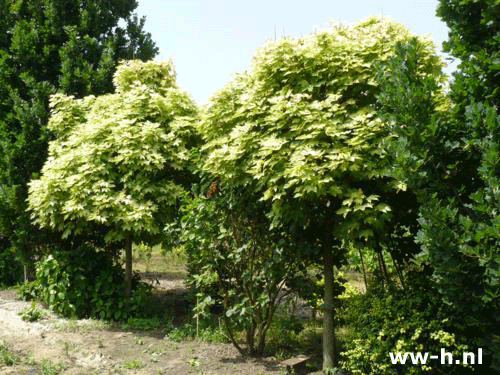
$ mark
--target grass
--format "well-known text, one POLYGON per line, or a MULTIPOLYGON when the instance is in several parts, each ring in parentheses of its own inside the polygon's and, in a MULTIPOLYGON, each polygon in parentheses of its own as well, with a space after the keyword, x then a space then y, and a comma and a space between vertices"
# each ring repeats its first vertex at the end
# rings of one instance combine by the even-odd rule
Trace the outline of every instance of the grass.
POLYGON ((40 364, 41 374, 44 375, 57 375, 61 374, 64 370, 66 366, 62 363, 58 362, 54 362, 51 360, 45 358, 41 360, 40 364))
POLYGON ((145 365, 142 360, 138 359, 135 359, 124 363, 123 367, 127 369, 141 369, 145 367, 145 365))
POLYGON ((14 285, 7 285, 3 283, 0 283, 0 290, 8 290, 17 291, 20 287, 22 284, 23 283, 18 283, 14 285))
POLYGON ((150 318, 129 318, 126 323, 123 323, 122 326, 123 329, 132 330, 145 331, 149 331, 161 328, 164 324, 160 319, 156 317, 150 318))
POLYGON ((16 354, 10 351, 4 343, 0 341, 0 363, 2 363, 7 366, 12 366, 20 362, 20 357, 16 354))
POLYGON ((181 277, 185 277, 187 273, 186 267, 187 257, 183 249, 178 248, 168 252, 162 249, 161 245, 157 245, 150 248, 140 244, 133 244, 133 266, 135 271, 143 273, 145 272, 158 273, 166 273, 173 276, 181 277))
POLYGON ((226 343, 230 342, 228 337, 225 332, 224 328, 221 324, 217 324, 215 319, 207 323, 200 325, 197 333, 196 323, 192 322, 188 322, 183 324, 178 327, 173 327, 172 324, 165 338, 172 342, 177 343, 184 341, 193 340, 197 339, 198 340, 209 343, 226 343))
POLYGON ((100 320, 88 319, 90 320, 71 320, 57 325, 57 329, 62 332, 75 333, 88 333, 98 331, 107 330, 112 328, 112 323, 100 320))

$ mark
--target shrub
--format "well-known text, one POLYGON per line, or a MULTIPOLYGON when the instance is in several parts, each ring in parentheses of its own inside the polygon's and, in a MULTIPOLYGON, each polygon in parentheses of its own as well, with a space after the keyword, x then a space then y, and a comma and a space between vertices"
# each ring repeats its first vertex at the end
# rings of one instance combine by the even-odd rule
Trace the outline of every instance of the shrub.
POLYGON ((188 282, 197 294, 196 317, 200 319, 211 319, 210 312, 218 308, 223 310, 222 318, 229 337, 237 349, 242 352, 237 335, 240 331, 244 331, 245 340, 249 354, 261 355, 264 350, 267 334, 273 320, 274 314, 283 297, 291 291, 292 282, 305 268, 303 263, 291 251, 293 244, 284 240, 282 234, 271 230, 261 207, 251 198, 245 199, 226 192, 226 195, 211 199, 196 197, 186 204, 182 221, 182 233, 180 238, 188 254, 188 282))
POLYGON ((410 375, 439 373, 454 374, 467 374, 473 371, 470 367, 454 364, 450 366, 441 364, 440 361, 428 361, 426 365, 412 365, 409 359, 406 364, 391 365, 389 352, 427 352, 431 355, 440 353, 443 347, 456 358, 461 358, 463 351, 474 351, 460 340, 457 334, 457 322, 453 322, 448 316, 445 305, 436 297, 437 293, 424 284, 424 281, 417 278, 411 282, 412 288, 388 291, 382 287, 372 288, 365 294, 352 295, 346 302, 347 306, 343 310, 343 317, 349 328, 346 340, 346 349, 343 353, 343 366, 353 374, 376 375, 411 374, 410 375))
POLYGON ((57 313, 69 317, 89 317, 110 320, 123 320, 139 314, 141 306, 144 305, 150 293, 151 287, 139 282, 138 276, 134 276, 134 290, 130 300, 126 297, 124 287, 125 283, 123 269, 109 252, 100 251, 87 246, 82 246, 71 251, 56 251, 40 260, 37 264, 36 280, 21 287, 21 296, 26 299, 35 298, 39 299, 57 313))

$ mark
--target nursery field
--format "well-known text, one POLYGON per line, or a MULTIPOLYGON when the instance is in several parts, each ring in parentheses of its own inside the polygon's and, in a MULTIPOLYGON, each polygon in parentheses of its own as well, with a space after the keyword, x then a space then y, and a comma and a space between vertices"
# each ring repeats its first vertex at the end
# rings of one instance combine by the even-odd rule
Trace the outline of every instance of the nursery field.
MULTIPOLYGON (((245 69, 235 73, 201 106, 177 79, 177 59, 155 60, 160 51, 136 12, 138 1, 8 0, 0 3, 0 374, 276 374, 373 375, 500 375, 500 0, 436 0, 435 13, 450 29, 441 51, 429 35, 417 35, 403 22, 375 15, 348 25, 340 20, 306 35, 275 38, 259 45, 245 69), (457 68, 450 74, 448 61, 457 68)), ((212 75, 203 74, 191 82, 212 81, 212 75)), ((196 49, 196 60, 212 54, 196 49)), ((327 12, 309 4, 319 15, 327 12)))
MULTIPOLYGON (((143 280, 151 282, 154 287, 154 295, 150 309, 152 318, 132 319, 124 323, 112 323, 90 319, 67 319, 59 317, 41 305, 21 300, 14 288, 0 290, 0 374, 177 374, 287 374, 284 360, 294 357, 290 347, 283 346, 276 354, 257 359, 242 357, 227 339, 220 328, 203 328, 196 334, 192 311, 193 302, 183 281, 185 274, 185 259, 180 255, 165 257, 155 248, 149 257, 135 253, 135 270, 140 273, 143 280), (42 315, 33 321, 24 320, 20 315, 35 316, 33 310, 42 315)), ((317 373, 312 360, 305 371, 310 374, 317 373)), ((316 333, 316 347, 320 355, 319 321, 316 333)))

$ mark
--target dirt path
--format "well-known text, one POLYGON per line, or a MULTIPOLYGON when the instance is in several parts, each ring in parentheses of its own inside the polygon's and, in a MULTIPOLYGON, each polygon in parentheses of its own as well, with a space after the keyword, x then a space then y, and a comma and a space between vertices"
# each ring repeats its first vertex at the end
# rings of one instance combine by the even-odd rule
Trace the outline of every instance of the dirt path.
POLYGON ((96 320, 68 320, 60 318, 44 309, 45 315, 44 319, 32 323, 23 321, 17 313, 32 304, 18 299, 14 290, 0 291, 0 346, 6 347, 17 359, 15 365, 7 366, 0 356, 0 374, 27 374, 31 375, 68 374, 171 374, 175 375, 192 374, 266 374, 283 374, 276 362, 270 359, 256 360, 242 358, 230 344, 210 344, 197 341, 173 342, 158 332, 132 332, 110 326, 96 320))

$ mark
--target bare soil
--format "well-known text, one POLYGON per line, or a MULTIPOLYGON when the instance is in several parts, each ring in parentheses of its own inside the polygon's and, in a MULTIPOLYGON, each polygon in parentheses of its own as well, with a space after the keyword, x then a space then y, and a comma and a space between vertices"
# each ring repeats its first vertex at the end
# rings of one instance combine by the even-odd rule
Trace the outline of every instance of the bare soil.
MULTIPOLYGON (((0 344, 20 358, 14 365, 6 366, 0 357, 0 374, 73 374, 180 374, 264 374, 268 375, 285 373, 279 362, 272 358, 254 359, 242 357, 231 344, 215 343, 207 343, 196 340, 177 342, 170 341, 161 330, 151 331, 139 331, 125 330, 118 325, 112 325, 93 320, 70 320, 61 318, 39 305, 36 306, 45 311, 45 317, 37 322, 26 322, 17 314, 24 309, 31 306, 31 302, 26 302, 19 299, 15 290, 2 290, 0 294, 0 344)), ((180 279, 159 278, 155 274, 146 276, 153 280, 157 279, 156 288, 170 296, 181 295, 185 289, 180 279)))

